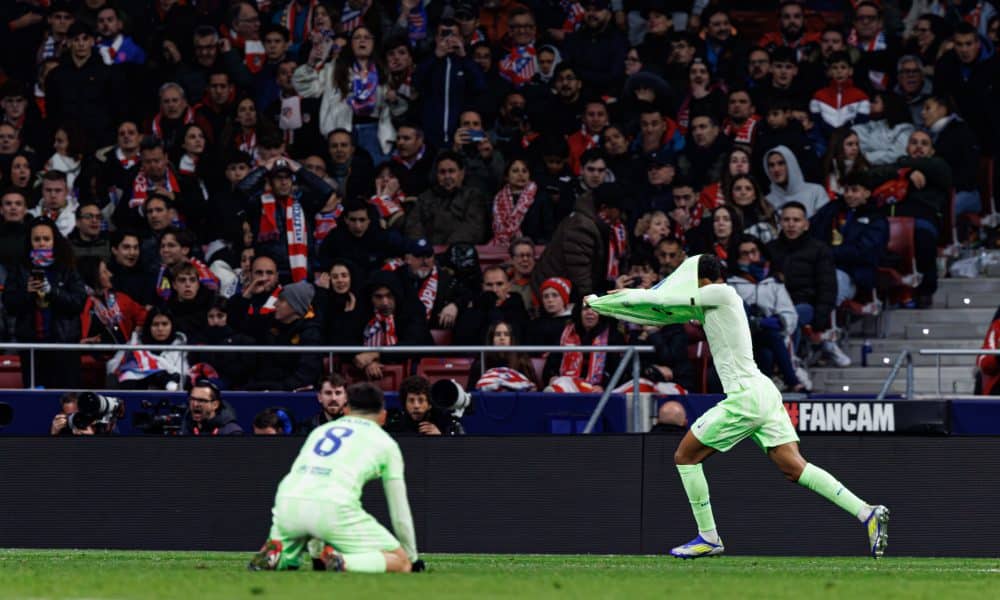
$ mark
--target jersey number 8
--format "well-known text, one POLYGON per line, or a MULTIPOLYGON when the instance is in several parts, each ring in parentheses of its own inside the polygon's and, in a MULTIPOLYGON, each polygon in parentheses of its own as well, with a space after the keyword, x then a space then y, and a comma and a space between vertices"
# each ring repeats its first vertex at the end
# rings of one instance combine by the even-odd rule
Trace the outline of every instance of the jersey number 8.
POLYGON ((319 439, 314 447, 314 453, 322 457, 327 457, 337 452, 341 447, 343 438, 349 437, 353 433, 352 429, 345 427, 335 426, 326 431, 325 435, 319 439))

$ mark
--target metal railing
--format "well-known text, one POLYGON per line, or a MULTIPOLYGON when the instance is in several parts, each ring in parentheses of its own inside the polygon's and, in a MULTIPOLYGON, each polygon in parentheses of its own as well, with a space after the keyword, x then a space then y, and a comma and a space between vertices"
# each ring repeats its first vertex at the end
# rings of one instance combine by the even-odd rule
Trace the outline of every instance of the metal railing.
POLYGON ((310 353, 327 355, 332 361, 336 354, 356 354, 366 352, 377 352, 381 354, 417 354, 458 355, 479 354, 481 372, 485 363, 485 354, 516 352, 527 354, 581 352, 620 352, 625 354, 603 393, 584 430, 584 434, 590 434, 623 374, 625 366, 631 364, 633 381, 631 415, 631 431, 643 430, 639 394, 640 354, 654 352, 654 346, 523 346, 394 346, 380 347, 358 346, 294 346, 226 345, 101 344, 39 343, 0 343, 0 352, 13 351, 27 351, 30 357, 29 376, 30 387, 34 389, 36 381, 35 366, 35 353, 50 351, 91 352, 109 352, 141 350, 158 352, 205 353, 252 353, 289 354, 310 353))
POLYGON ((936 372, 936 392, 938 396, 942 395, 942 371, 941 356, 959 356, 1000 355, 1000 350, 978 349, 946 349, 924 348, 916 350, 907 348, 900 351, 876 399, 880 402, 884 399, 905 361, 906 371, 906 387, 904 397, 909 400, 913 398, 914 388, 914 371, 913 356, 914 352, 922 356, 934 356, 936 372))
POLYGON ((883 401, 904 362, 906 366, 906 386, 904 398, 911 401, 913 397, 914 369, 911 350, 907 349, 903 349, 899 354, 894 362, 893 366, 882 387, 875 401, 883 401))
POLYGON ((935 356, 937 394, 942 395, 941 367, 941 356, 968 356, 991 355, 997 356, 1000 355, 1000 350, 976 349, 920 349, 918 354, 923 355, 935 356))

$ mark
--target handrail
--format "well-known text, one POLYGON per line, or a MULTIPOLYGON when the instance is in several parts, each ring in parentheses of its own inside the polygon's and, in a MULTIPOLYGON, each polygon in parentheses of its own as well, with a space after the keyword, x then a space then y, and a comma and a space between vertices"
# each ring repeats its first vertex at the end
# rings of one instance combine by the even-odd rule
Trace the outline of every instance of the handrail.
POLYGON ((377 347, 361 346, 278 346, 256 345, 192 345, 134 344, 26 343, 0 343, 0 350, 75 351, 81 352, 102 351, 137 350, 195 352, 219 352, 240 353, 251 352, 276 353, 349 353, 376 352, 390 354, 411 354, 416 353, 439 354, 469 354, 478 352, 497 353, 515 352, 534 353, 554 352, 558 353, 585 350, 589 352, 625 352, 631 349, 644 354, 655 351, 653 346, 633 346, 627 345, 605 346, 576 345, 564 346, 381 346, 377 347))
MULTIPOLYGON (((598 403, 588 421, 583 432, 585 434, 591 434, 595 426, 600 414, 604 409, 609 399, 613 389, 617 387, 617 383, 625 369, 634 355, 634 350, 629 349, 623 356, 604 391, 598 403)), ((634 381, 632 385, 637 386, 637 382, 634 381)))
POLYGON ((904 361, 906 362, 906 369, 907 375, 905 395, 906 400, 913 400, 913 383, 914 379, 912 355, 910 349, 902 349, 894 362, 893 366, 882 387, 875 401, 884 401, 889 389, 894 381, 904 361))
POLYGON ((937 393, 940 397, 942 393, 941 356, 967 356, 990 355, 1000 355, 1000 349, 932 349, 919 349, 919 355, 926 355, 935 356, 937 393))

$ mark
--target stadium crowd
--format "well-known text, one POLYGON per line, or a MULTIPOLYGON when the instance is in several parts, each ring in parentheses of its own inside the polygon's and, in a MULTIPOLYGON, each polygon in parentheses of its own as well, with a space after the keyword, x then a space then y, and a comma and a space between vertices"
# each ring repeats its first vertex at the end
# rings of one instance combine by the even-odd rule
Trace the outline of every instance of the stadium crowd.
MULTIPOLYGON (((0 337, 19 342, 369 346, 372 351, 337 358, 350 378, 378 380, 417 356, 379 353, 374 347, 435 344, 610 345, 641 341, 658 349, 643 360, 645 385, 669 391, 712 389, 689 356, 693 327, 640 328, 614 323, 581 305, 583 296, 622 287, 650 287, 695 253, 714 253, 727 264, 728 280, 747 302, 760 367, 790 390, 807 390, 809 361, 850 364, 836 342, 835 311, 875 315, 891 299, 877 295, 877 267, 898 265, 901 257, 887 251, 892 216, 913 218, 917 268, 894 303, 927 308, 937 285, 937 249, 955 220, 980 213, 979 164, 997 151, 998 13, 989 1, 945 0, 756 3, 697 0, 336 0, 78 0, 11 0, 0 5, 0 113, 0 280, 4 287, 0 337), (729 8, 769 10, 778 28, 754 40, 744 35, 729 8), (827 9, 824 29, 807 28, 807 12, 827 9)), ((138 351, 96 356, 113 387, 176 389, 205 376, 230 389, 295 390, 314 386, 325 370, 323 356, 308 354, 220 354, 138 351)), ((469 387, 492 390, 600 391, 621 358, 598 351, 535 357, 513 353, 490 355, 472 370, 469 387)), ((78 353, 37 352, 36 384, 70 389, 79 385, 78 353)), ((20 356, 26 386, 30 357, 20 356)))

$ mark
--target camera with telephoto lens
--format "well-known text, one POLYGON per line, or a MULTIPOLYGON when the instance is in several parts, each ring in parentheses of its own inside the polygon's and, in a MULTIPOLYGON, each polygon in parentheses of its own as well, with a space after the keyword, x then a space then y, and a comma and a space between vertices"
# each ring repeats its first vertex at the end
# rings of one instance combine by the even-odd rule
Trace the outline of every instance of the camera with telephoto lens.
POLYGON ((125 413, 125 402, 116 397, 103 395, 93 392, 82 392, 77 399, 77 412, 68 415, 67 424, 70 430, 75 433, 91 427, 96 434, 109 433, 113 428, 116 420, 123 417, 125 413))
POLYGON ((188 406, 184 404, 174 404, 165 399, 155 402, 143 400, 140 405, 146 412, 135 412, 132 417, 132 427, 146 434, 159 435, 179 435, 182 426, 184 415, 188 406))
POLYGON ((451 422, 447 432, 441 432, 447 435, 464 435, 465 431, 461 421, 467 410, 471 415, 473 411, 471 395, 459 384, 454 379, 442 379, 432 384, 430 392, 430 399, 432 406, 448 414, 451 422))

